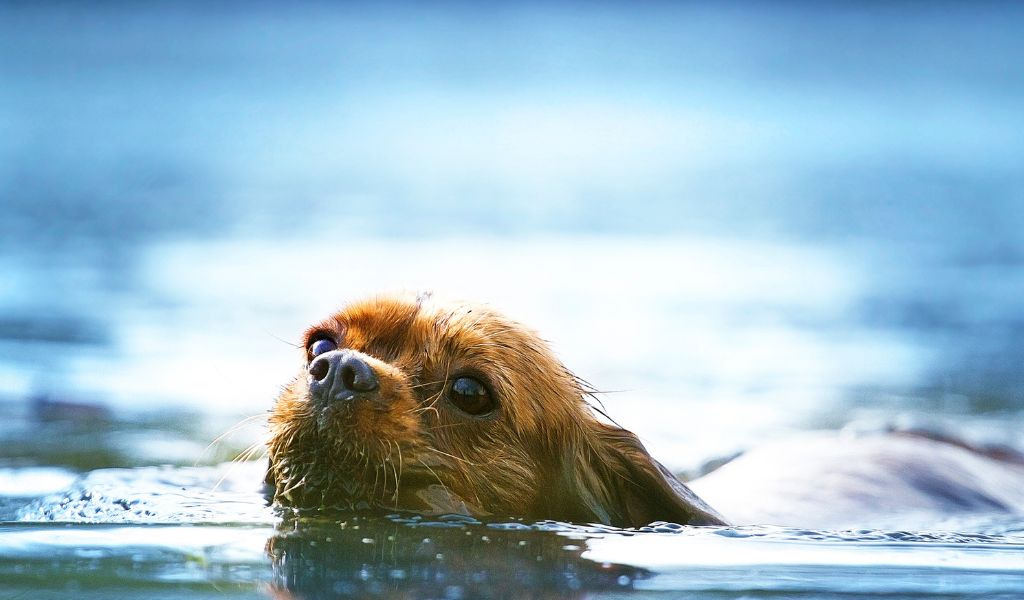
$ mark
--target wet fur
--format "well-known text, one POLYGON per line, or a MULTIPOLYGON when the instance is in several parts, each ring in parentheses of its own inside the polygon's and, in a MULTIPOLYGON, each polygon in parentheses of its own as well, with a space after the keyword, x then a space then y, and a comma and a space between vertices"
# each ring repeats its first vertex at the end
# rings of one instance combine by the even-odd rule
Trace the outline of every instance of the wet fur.
POLYGON ((537 333, 484 305, 442 302, 427 296, 380 296, 355 303, 306 331, 305 341, 327 333, 342 347, 359 352, 382 382, 374 398, 338 405, 320 405, 311 399, 307 383, 308 354, 296 378, 285 387, 271 413, 267 482, 273 486, 273 501, 289 507, 396 508, 433 514, 457 512, 482 517, 511 516, 638 527, 657 520, 696 524, 720 524, 724 520, 649 455, 634 434, 601 420, 589 402, 589 388, 562 365, 537 333), (500 404, 494 415, 481 418, 469 416, 447 402, 447 386, 455 377, 469 374, 485 381, 500 404))

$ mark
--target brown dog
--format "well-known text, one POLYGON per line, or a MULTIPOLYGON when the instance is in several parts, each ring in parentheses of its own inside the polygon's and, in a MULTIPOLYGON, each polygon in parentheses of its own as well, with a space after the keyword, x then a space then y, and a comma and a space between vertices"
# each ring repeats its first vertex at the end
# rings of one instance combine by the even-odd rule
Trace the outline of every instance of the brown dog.
MULTIPOLYGON (((356 303, 305 332, 303 369, 282 393, 271 414, 267 482, 274 486, 274 500, 284 506, 405 509, 430 514, 454 513, 641 526, 657 520, 694 524, 722 524, 724 519, 652 458, 632 433, 598 420, 588 386, 566 369, 533 331, 482 305, 442 303, 427 296, 384 296, 356 303)), ((829 528, 930 526, 938 516, 968 513, 1024 513, 1024 456, 995 454, 952 440, 914 434, 851 437, 835 432, 798 436, 756 448, 691 485, 738 522, 829 528)))
POLYGON ((503 515, 637 527, 658 520, 692 524, 722 524, 723 519, 652 457, 632 433, 597 420, 588 387, 558 361, 545 343, 531 330, 483 305, 441 303, 428 296, 383 296, 355 303, 305 332, 303 369, 281 394, 271 414, 267 482, 274 486, 274 500, 284 506, 406 509, 430 514, 461 513, 479 517, 503 515))

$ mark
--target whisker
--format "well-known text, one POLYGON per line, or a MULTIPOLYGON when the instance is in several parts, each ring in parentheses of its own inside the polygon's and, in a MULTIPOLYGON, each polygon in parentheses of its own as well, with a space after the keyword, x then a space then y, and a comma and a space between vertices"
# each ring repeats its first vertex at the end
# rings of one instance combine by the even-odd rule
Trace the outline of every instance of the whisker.
POLYGON ((398 503, 399 481, 403 473, 403 459, 401 449, 401 445, 396 443, 396 448, 398 456, 398 473, 396 483, 395 495, 396 501, 396 508, 398 503))
POLYGON ((444 380, 434 380, 436 381, 425 382, 408 386, 412 389, 416 389, 426 387, 435 386, 444 382, 444 380))
POLYGON ((436 425, 431 427, 427 428, 427 431, 434 431, 449 428, 462 427, 466 425, 466 423, 460 422, 453 423, 449 423, 436 425))
POLYGON ((235 433, 253 421, 266 418, 266 414, 258 414, 244 418, 240 421, 232 426, 212 440, 204 449, 200 454, 200 459, 196 460, 193 466, 199 466, 199 460, 203 457, 215 446, 221 442, 227 437, 235 433))
MULTIPOLYGON (((390 461, 395 480, 395 492, 396 508, 397 506, 398 497, 399 481, 399 473, 397 468, 393 459, 390 460, 390 461)), ((389 446, 397 450, 397 444, 396 444, 389 440, 389 446)), ((389 458, 391 458, 391 453, 389 450, 389 458)))
POLYGON ((266 451, 266 445, 261 441, 252 444, 237 455, 231 462, 234 463, 240 463, 250 461, 255 454, 261 450, 266 451))
POLYGON ((442 382, 441 389, 428 401, 427 405, 435 410, 434 405, 440 398, 447 386, 450 373, 451 362, 450 358, 446 364, 446 368, 445 375, 442 382))
POLYGON ((416 460, 425 467, 438 482, 449 496, 452 496, 452 493, 433 469, 421 459, 416 460))
POLYGON ((250 461, 256 453, 261 453, 260 460, 267 455, 267 449, 264 443, 261 441, 254 443, 238 454, 233 460, 229 462, 226 471, 215 484, 210 491, 217 491, 223 483, 242 463, 250 461))
POLYGON ((274 334, 268 330, 264 329, 263 332, 267 335, 272 338, 296 349, 302 348, 302 346, 293 342, 289 341, 274 334))
POLYGON ((422 408, 428 408, 436 410, 435 405, 441 397, 443 393, 443 387, 442 390, 430 397, 426 403, 422 408))
POLYGON ((307 476, 303 475, 298 481, 294 483, 289 487, 284 490, 277 493, 276 496, 286 497, 293 491, 306 484, 307 476))
POLYGON ((417 415, 430 411, 438 411, 434 405, 436 401, 431 401, 430 403, 410 409, 408 410, 408 414, 417 415))
POLYGON ((377 493, 379 480, 382 469, 380 468, 375 468, 374 471, 375 477, 374 484, 372 490, 375 495, 376 491, 377 493))
POLYGON ((464 458, 459 457, 439 450, 428 446, 425 449, 435 452, 442 455, 446 456, 475 467, 479 467, 480 465, 464 458))

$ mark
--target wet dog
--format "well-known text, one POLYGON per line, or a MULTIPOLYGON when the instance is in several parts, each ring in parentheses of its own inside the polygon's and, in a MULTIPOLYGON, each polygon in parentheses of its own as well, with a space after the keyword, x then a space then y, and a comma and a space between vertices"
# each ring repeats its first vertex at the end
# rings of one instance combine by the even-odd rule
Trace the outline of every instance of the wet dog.
MULTIPOLYGON (((516 517, 637 527, 656 521, 709 525, 725 523, 725 519, 651 456, 634 434, 610 423, 594 405, 589 387, 562 365, 537 333, 484 305, 441 302, 427 295, 374 297, 351 305, 305 331, 301 372, 284 389, 271 412, 268 479, 276 504, 298 508, 389 508, 432 514, 459 513, 479 517, 516 517)), ((753 451, 693 484, 702 496, 740 522, 824 526, 864 526, 881 513, 1024 510, 1024 466, 925 437, 883 436, 852 444, 833 434, 808 441, 798 440, 753 451)))
POLYGON ((285 506, 358 508, 383 507, 434 514, 459 513, 480 517, 504 516, 637 526, 660 520, 694 524, 721 524, 723 519, 651 456, 633 433, 597 419, 588 386, 562 365, 537 333, 484 305, 440 302, 423 295, 378 297, 355 303, 308 329, 304 337, 304 364, 299 374, 282 392, 271 413, 267 482, 273 486, 273 501, 285 506))

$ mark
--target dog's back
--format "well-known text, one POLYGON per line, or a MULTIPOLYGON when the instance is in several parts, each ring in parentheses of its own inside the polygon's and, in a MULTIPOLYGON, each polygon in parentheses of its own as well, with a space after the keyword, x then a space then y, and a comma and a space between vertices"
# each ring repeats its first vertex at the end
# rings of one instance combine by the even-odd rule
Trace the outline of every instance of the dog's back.
POLYGON ((978 451, 965 445, 919 435, 881 434, 858 436, 830 433, 798 435, 791 439, 760 446, 690 484, 692 489, 735 524, 769 524, 816 528, 841 528, 906 527, 910 524, 933 523, 951 514, 1024 512, 1024 464, 978 451))

